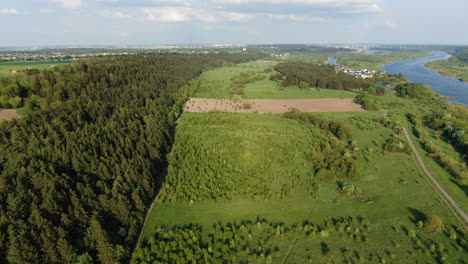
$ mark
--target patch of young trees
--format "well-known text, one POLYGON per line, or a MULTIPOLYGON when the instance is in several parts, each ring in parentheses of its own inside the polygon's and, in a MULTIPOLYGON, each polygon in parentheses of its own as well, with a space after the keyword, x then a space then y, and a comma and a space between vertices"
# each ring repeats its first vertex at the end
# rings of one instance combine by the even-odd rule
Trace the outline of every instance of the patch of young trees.
POLYGON ((267 222, 262 216, 255 221, 239 221, 232 223, 219 223, 212 226, 211 230, 207 230, 208 234, 203 234, 203 229, 200 225, 162 226, 156 228, 154 235, 142 244, 133 255, 135 263, 275 263, 284 258, 285 252, 289 249, 284 245, 289 245, 291 240, 295 239, 316 240, 326 240, 333 236, 351 240, 357 242, 368 242, 367 233, 371 228, 371 223, 367 220, 349 217, 343 218, 334 218, 318 225, 306 220, 302 224, 290 225, 280 222, 267 222))
POLYGON ((231 78, 231 82, 230 89, 232 95, 242 96, 244 93, 245 86, 250 83, 253 83, 264 79, 267 77, 263 74, 245 72, 241 72, 240 74, 235 76, 231 78))
POLYGON ((190 82, 206 68, 220 66, 224 63, 251 59, 246 55, 213 54, 209 55, 169 55, 110 57, 90 59, 28 75, 22 75, 12 80, 0 81, 3 103, 17 97, 21 99, 21 105, 37 111, 32 115, 8 122, 0 122, 0 263, 119 263, 129 257, 132 246, 137 238, 147 206, 157 192, 162 173, 165 169, 165 155, 171 147, 173 139, 173 125, 191 91, 190 82))
POLYGON ((305 113, 294 110, 284 114, 283 117, 299 121, 314 126, 329 135, 333 135, 333 137, 329 137, 327 145, 321 145, 321 148, 312 152, 311 157, 311 162, 313 165, 315 177, 318 179, 326 181, 335 181, 339 179, 353 178, 360 175, 362 171, 361 165, 355 155, 351 154, 354 150, 353 146, 346 143, 344 143, 351 139, 351 128, 347 125, 340 121, 331 120, 309 113, 305 113))
MULTIPOLYGON (((285 62, 276 65, 274 69, 282 74, 285 78, 281 78, 283 87, 292 86, 313 87, 340 90, 346 90, 348 91, 366 89, 372 84, 369 81, 346 74, 346 73, 335 70, 334 66, 328 65, 319 65, 303 62, 285 62)), ((274 76, 270 77, 275 80, 279 80, 279 76, 274 76)))
MULTIPOLYGON (((280 127, 287 124, 294 126, 299 124, 297 131, 308 133, 309 129, 304 129, 300 124, 277 117, 267 116, 247 116, 222 113, 210 113, 208 114, 187 115, 179 123, 176 142, 170 155, 168 172, 160 198, 160 202, 196 203, 210 201, 225 201, 241 197, 245 199, 261 200, 286 198, 299 191, 312 196, 316 195, 317 189, 312 170, 302 169, 305 165, 300 161, 309 159, 312 152, 320 153, 322 149, 328 149, 327 153, 334 149, 327 137, 315 129, 310 129, 311 135, 301 137, 294 135, 284 134, 290 132, 280 127), (274 122, 274 126, 262 124, 269 122, 274 122), (292 163, 298 165, 300 170, 292 163)), ((321 166, 327 167, 329 156, 323 156, 321 166)))
POLYGON ((379 110, 379 107, 377 103, 376 102, 374 97, 365 91, 360 93, 355 97, 354 102, 358 104, 362 105, 363 108, 370 111, 375 111, 379 110))
POLYGON ((395 88, 395 89, 397 96, 402 97, 416 98, 423 99, 428 99, 436 97, 436 95, 432 90, 432 89, 425 85, 421 83, 413 83, 407 82, 409 83, 402 84, 398 84, 395 88))
POLYGON ((431 128, 442 132, 446 137, 450 139, 452 144, 459 149, 464 156, 468 156, 468 110, 466 106, 460 105, 451 105, 447 110, 433 113, 433 114, 427 117, 427 125, 431 128))
MULTIPOLYGON (((414 114, 409 115, 409 119, 414 126, 414 130, 415 134, 421 141, 425 150, 428 152, 430 157, 431 157, 442 166, 451 174, 452 174, 461 185, 468 185, 468 171, 466 163, 467 162, 459 161, 448 155, 443 151, 429 135, 424 125, 426 124, 431 128, 438 130, 440 135, 444 135, 451 140, 450 142, 456 147, 461 150, 462 156, 466 159, 468 147, 468 138, 465 134, 466 128, 463 128, 463 123, 467 124, 463 115, 458 117, 456 113, 454 117, 447 112, 441 112, 439 113, 434 113, 426 117, 424 122, 420 115, 414 114), (464 143, 463 137, 467 137, 464 143)), ((462 111, 463 107, 458 110, 462 111)), ((451 109, 455 109, 458 107, 454 107, 451 109)))

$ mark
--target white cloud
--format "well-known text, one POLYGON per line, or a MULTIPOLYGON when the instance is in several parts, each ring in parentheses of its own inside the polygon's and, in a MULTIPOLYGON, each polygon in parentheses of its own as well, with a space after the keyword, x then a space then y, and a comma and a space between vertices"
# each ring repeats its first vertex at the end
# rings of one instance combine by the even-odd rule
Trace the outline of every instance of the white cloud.
POLYGON ((179 5, 190 6, 190 2, 187 0, 152 0, 153 3, 160 4, 164 4, 179 5))
POLYGON ((49 0, 50 3, 58 4, 63 8, 73 9, 77 9, 83 6, 81 0, 49 0))
POLYGON ((114 18, 122 19, 126 19, 131 18, 131 16, 125 13, 118 11, 113 13, 110 15, 114 18))
POLYGON ((55 12, 51 9, 47 8, 40 8, 39 11, 41 14, 47 14, 55 12))
POLYGON ((20 13, 15 9, 0 9, 0 15, 17 15, 20 13))
POLYGON ((293 21, 315 22, 325 22, 325 19, 320 17, 314 17, 304 16, 293 14, 264 14, 264 16, 274 20, 293 21))
POLYGON ((373 13, 382 12, 382 8, 377 4, 372 4, 368 5, 357 5, 345 10, 344 9, 344 13, 351 13, 349 14, 356 13, 373 13))
POLYGON ((97 2, 110 3, 116 3, 121 1, 119 0, 97 0, 97 2))
POLYGON ((283 5, 297 5, 308 6, 325 7, 342 9, 346 13, 363 13, 380 12, 382 9, 379 4, 380 4, 381 0, 212 0, 210 1, 216 4, 227 5, 237 5, 260 4, 283 5))
MULTIPOLYGON (((266 19, 284 21, 297 21, 317 23, 318 22, 323 22, 326 20, 320 17, 308 16, 293 14, 283 14, 263 13, 231 12, 220 10, 212 10, 198 9, 182 6, 165 6, 163 7, 146 7, 141 9, 144 17, 148 21, 155 22, 172 22, 170 23, 193 21, 199 21, 207 23, 213 23, 219 21, 223 21, 243 23, 258 19, 266 19)), ((114 14, 114 16, 124 18, 123 14, 114 14)))
POLYGON ((224 14, 229 21, 238 22, 246 22, 252 20, 256 18, 256 15, 254 14, 245 13, 233 12, 225 12, 224 14))
POLYGON ((185 22, 191 20, 190 15, 193 9, 186 7, 174 7, 168 6, 166 7, 147 7, 142 9, 144 15, 146 20, 150 21, 167 22, 185 22))
POLYGON ((387 20, 383 22, 383 25, 389 29, 395 29, 399 26, 396 23, 390 20, 387 20))
POLYGON ((207 12, 203 10, 194 10, 191 12, 191 16, 196 20, 203 21, 201 22, 213 23, 217 21, 218 19, 213 15, 209 12, 207 12))
POLYGON ((293 14, 282 14, 260 13, 251 13, 229 12, 224 12, 223 15, 229 21, 242 23, 243 22, 247 22, 256 19, 268 19, 284 21, 293 21, 314 22, 325 22, 325 19, 318 17, 312 17, 293 14))

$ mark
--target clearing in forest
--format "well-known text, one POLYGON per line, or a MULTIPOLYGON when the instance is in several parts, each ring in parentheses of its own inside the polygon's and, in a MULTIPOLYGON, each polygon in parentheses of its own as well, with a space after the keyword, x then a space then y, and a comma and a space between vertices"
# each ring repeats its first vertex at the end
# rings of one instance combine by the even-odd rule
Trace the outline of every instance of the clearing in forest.
POLYGON ((19 117, 19 115, 15 109, 0 109, 0 120, 11 120, 11 119, 19 117))
POLYGON ((241 113, 250 113, 254 112, 267 113, 284 113, 289 111, 293 108, 303 112, 358 112, 365 111, 362 106, 353 102, 353 99, 341 98, 308 99, 275 100, 271 99, 246 99, 240 100, 218 99, 196 98, 191 98, 186 104, 184 111, 189 112, 204 112, 217 111, 241 113))

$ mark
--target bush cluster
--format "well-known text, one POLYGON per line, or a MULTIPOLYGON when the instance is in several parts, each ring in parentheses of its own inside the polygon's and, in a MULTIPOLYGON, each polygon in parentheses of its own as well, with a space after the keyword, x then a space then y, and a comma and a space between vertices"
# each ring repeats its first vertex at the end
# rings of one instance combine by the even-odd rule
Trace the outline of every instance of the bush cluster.
POLYGON ((367 233, 371 228, 370 221, 350 217, 344 218, 333 218, 320 225, 316 225, 307 220, 299 225, 289 225, 279 222, 267 222, 262 216, 255 221, 240 221, 225 224, 219 223, 212 226, 207 235, 203 233, 202 226, 196 225, 172 226, 174 227, 161 226, 156 229, 154 235, 132 254, 136 263, 276 263, 281 256, 279 250, 287 250, 284 245, 289 245, 288 241, 299 238, 310 240, 327 240, 331 235, 351 239, 356 242, 368 242, 367 233))

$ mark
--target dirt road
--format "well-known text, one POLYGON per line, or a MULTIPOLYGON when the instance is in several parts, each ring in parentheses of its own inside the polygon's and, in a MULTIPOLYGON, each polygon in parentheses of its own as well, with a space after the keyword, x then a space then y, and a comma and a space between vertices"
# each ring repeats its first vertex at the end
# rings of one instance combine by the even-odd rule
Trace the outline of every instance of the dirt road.
POLYGON ((462 218, 465 228, 467 228, 468 220, 468 216, 463 209, 450 195, 439 183, 426 167, 422 158, 419 152, 415 146, 406 128, 403 128, 404 134, 408 141, 416 158, 418 166, 427 176, 431 184, 441 196, 448 204, 454 212, 457 218, 462 218))

